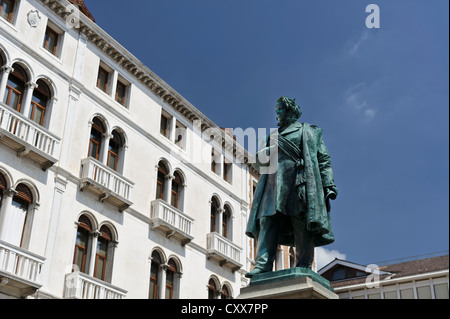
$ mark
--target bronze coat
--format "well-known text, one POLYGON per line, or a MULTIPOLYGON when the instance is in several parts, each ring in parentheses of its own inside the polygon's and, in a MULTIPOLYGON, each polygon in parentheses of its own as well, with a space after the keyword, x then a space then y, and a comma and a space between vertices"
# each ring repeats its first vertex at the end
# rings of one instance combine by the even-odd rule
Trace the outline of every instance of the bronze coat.
MULTIPOLYGON (((336 192, 330 156, 322 138, 322 130, 316 126, 303 123, 296 122, 279 134, 297 144, 303 152, 303 161, 301 169, 301 174, 297 174, 297 164, 279 149, 278 156, 278 169, 272 176, 265 174, 261 175, 254 196, 246 232, 247 236, 258 239, 260 217, 274 215, 277 211, 287 215, 302 214, 305 220, 306 226, 314 237, 315 246, 323 246, 335 242, 331 224, 330 213, 327 208, 324 190, 329 188, 336 192)), ((294 246, 293 229, 291 223, 285 223, 279 239, 280 245, 294 246)))

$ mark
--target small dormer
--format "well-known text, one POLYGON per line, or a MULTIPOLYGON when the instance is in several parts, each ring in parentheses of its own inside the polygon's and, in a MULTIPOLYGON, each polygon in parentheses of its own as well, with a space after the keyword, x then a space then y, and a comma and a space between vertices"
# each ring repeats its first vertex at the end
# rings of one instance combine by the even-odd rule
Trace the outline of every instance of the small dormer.
POLYGON ((337 258, 317 272, 322 276, 331 282, 356 278, 366 277, 372 274, 365 266, 360 265, 343 260, 337 259, 337 258))

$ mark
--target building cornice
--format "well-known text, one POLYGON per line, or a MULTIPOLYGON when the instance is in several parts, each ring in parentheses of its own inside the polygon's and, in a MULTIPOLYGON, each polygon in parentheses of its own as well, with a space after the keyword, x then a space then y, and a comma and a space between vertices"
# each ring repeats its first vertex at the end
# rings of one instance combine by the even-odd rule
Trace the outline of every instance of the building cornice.
MULTIPOLYGON (((242 162, 246 164, 250 169, 252 173, 258 176, 257 172, 249 162, 249 158, 253 157, 244 147, 236 142, 233 137, 228 134, 214 123, 200 111, 177 92, 127 50, 99 26, 80 11, 79 32, 85 36, 88 41, 100 50, 119 66, 128 72, 132 77, 151 91, 154 95, 158 97, 169 107, 175 110, 191 123, 195 121, 200 121, 202 132, 207 129, 212 129, 216 135, 221 137, 222 141, 222 145, 226 151, 231 153, 242 162)), ((65 9, 72 3, 67 0, 37 0, 57 15, 64 21, 72 14, 65 9)))

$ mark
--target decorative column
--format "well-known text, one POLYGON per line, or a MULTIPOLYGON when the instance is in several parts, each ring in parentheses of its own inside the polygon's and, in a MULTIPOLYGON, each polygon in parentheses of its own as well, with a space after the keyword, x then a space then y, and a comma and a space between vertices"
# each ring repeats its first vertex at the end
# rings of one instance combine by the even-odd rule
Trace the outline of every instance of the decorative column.
POLYGON ((95 230, 90 233, 91 241, 91 247, 90 251, 89 267, 88 272, 89 276, 94 277, 94 273, 96 254, 97 248, 98 236, 102 234, 100 232, 95 230))
POLYGON ((164 192, 163 198, 164 196, 163 200, 170 204, 171 200, 171 193, 172 185, 172 181, 175 177, 174 176, 169 174, 165 176, 165 181, 163 193, 164 192))
POLYGON ((123 176, 124 172, 124 170, 125 164, 124 166, 126 156, 129 146, 125 144, 124 144, 119 151, 119 158, 117 166, 118 172, 122 174, 123 176))
POLYGON ((222 208, 221 208, 217 210, 217 221, 219 225, 218 224, 217 230, 218 228, 217 234, 218 232, 221 236, 223 232, 223 214, 225 210, 222 208))
POLYGON ((166 279, 166 270, 170 267, 166 264, 161 264, 160 267, 160 272, 158 278, 158 291, 157 295, 158 299, 165 299, 165 295, 166 279))
POLYGON ((1 75, 0 80, 0 102, 3 102, 6 89, 7 82, 9 75, 14 69, 10 66, 4 66, 0 68, 1 75))
POLYGON ((21 247, 25 249, 30 250, 30 243, 36 243, 36 241, 32 241, 31 239, 32 231, 33 226, 35 217, 37 214, 38 209, 39 211, 40 204, 36 202, 33 203, 29 205, 23 231, 22 243, 21 247))
POLYGON ((5 235, 6 237, 7 223, 7 217, 8 211, 11 206, 12 202, 12 198, 18 193, 16 190, 12 189, 8 189, 4 191, 3 192, 3 197, 0 210, 0 240, 6 241, 5 235))
POLYGON ((50 115, 52 114, 56 104, 58 100, 58 98, 53 96, 48 102, 47 105, 44 118, 43 127, 47 129, 49 129, 50 125, 50 115))
POLYGON ((112 134, 106 133, 103 134, 103 139, 100 152, 100 156, 99 159, 102 164, 107 165, 107 160, 109 144, 111 138, 113 138, 112 134))
POLYGON ((187 186, 184 182, 181 186, 181 190, 179 191, 178 198, 178 209, 183 212, 184 212, 184 203, 186 196, 186 192, 187 186))
POLYGON ((38 86, 36 83, 32 82, 28 82, 25 86, 25 90, 21 106, 21 111, 20 111, 24 116, 29 118, 30 116, 31 104, 33 92, 38 86))

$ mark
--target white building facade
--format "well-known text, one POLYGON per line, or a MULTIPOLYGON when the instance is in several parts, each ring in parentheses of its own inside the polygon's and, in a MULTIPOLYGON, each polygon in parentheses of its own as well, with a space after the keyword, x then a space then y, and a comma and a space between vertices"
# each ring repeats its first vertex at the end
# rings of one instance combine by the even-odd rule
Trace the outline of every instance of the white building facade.
POLYGON ((228 134, 218 127, 119 44, 68 0, 0 0, 0 294, 0 298, 96 298, 100 299, 189 298, 235 298, 247 283, 244 275, 251 266, 249 241, 244 235, 251 196, 251 171, 246 151, 228 134))

